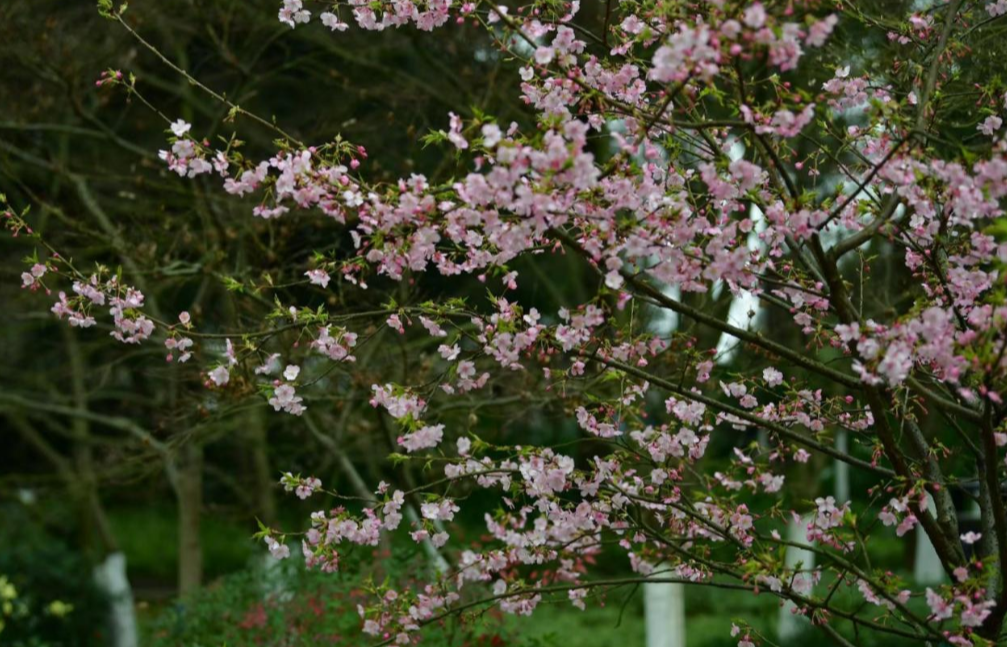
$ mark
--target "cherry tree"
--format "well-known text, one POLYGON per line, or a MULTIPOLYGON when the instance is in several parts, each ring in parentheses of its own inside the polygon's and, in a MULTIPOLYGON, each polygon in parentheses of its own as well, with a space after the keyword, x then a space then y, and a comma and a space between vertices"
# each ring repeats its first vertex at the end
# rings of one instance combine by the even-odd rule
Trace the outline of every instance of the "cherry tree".
MULTIPOLYGON (((522 126, 460 104, 425 141, 453 156, 461 172, 441 184, 416 173, 392 183, 368 177, 368 148, 345 139, 303 143, 276 123, 236 105, 159 51, 132 25, 126 7, 102 0, 98 9, 197 89, 227 107, 231 119, 274 130, 276 150, 262 157, 248 153, 237 135, 211 143, 195 124, 165 114, 144 96, 143 80, 110 68, 97 82, 100 91, 123 93, 163 116, 167 142, 159 157, 178 176, 213 178, 222 194, 249 202, 248 219, 320 219, 332 226, 320 252, 269 280, 300 288, 277 295, 257 322, 229 332, 206 332, 188 311, 164 319, 149 311, 127 273, 78 267, 43 239, 21 278, 24 288, 52 295, 52 314, 81 329, 107 320, 122 344, 163 344, 165 359, 202 374, 207 392, 226 399, 253 390, 279 415, 308 417, 328 375, 366 371, 361 354, 382 355, 382 336, 406 337, 426 368, 369 384, 370 404, 396 431, 390 461, 421 476, 405 489, 382 482, 360 507, 313 476, 285 473, 281 485, 294 496, 320 502, 301 528, 262 527, 258 537, 280 559, 301 551, 309 567, 338 571, 341 553, 391 537, 435 548, 445 562, 419 587, 371 584, 372 605, 360 608, 361 630, 377 644, 416 644, 425 626, 493 606, 521 616, 558 597, 583 610, 612 590, 640 583, 670 582, 774 596, 839 645, 855 644, 861 634, 931 644, 981 645, 998 642, 1006 610, 1007 510, 1002 489, 1007 413, 1002 394, 1007 370, 1006 244, 997 229, 1007 188, 1007 149, 1000 116, 1007 108, 1002 82, 968 77, 972 54, 1007 9, 1007 3, 952 0, 880 19, 852 2, 608 1, 593 21, 581 20, 578 0, 510 5, 442 0, 282 1, 277 19, 292 28, 332 30, 479 29, 492 55, 507 57, 533 119, 522 126), (496 443, 449 411, 492 402, 519 418, 531 398, 546 400, 579 428, 578 450, 532 442, 496 443), (938 555, 948 583, 919 586, 872 566, 866 545, 874 535, 923 533, 938 555), (849 466, 852 502, 787 485, 801 464, 824 458, 849 466), (769 312, 785 331, 740 324, 700 306, 692 296, 724 291, 769 312), (486 489, 501 502, 483 518, 488 540, 468 543, 451 532, 470 495, 486 489), (475 280, 485 296, 404 302, 395 286, 432 280, 445 287, 475 280), (880 70, 844 41, 844 34, 873 34, 895 52, 889 69, 880 70), (546 312, 520 299, 522 283, 548 283, 562 305, 546 312), (585 296, 554 273, 563 258, 596 277, 585 296), (953 496, 969 496, 979 505, 979 531, 961 531, 953 496), (598 573, 599 555, 615 549, 632 574, 615 579, 598 573), (646 322, 663 310, 689 325, 658 334, 646 322), (722 337, 732 340, 732 361, 723 361, 722 337), (712 461, 712 447, 724 447, 727 460, 712 461)), ((13 235, 33 235, 29 213, 6 204, 5 225, 13 235)), ((723 630, 747 647, 767 639, 741 619, 723 630)))

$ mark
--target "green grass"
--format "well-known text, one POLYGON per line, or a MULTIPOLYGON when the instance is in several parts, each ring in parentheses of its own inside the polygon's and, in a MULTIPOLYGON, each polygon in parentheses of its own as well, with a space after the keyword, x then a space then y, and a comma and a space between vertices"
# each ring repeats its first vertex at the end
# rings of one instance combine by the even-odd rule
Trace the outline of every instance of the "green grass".
POLYGON ((531 617, 511 618, 508 624, 515 633, 532 644, 555 645, 559 647, 603 647, 629 645, 645 645, 645 636, 643 620, 642 596, 638 593, 626 606, 625 611, 620 608, 628 590, 620 595, 610 595, 604 607, 589 601, 586 610, 582 611, 574 607, 567 601, 540 605, 531 617))
MULTIPOLYGON (((121 549, 126 554, 129 576, 135 580, 154 580, 168 584, 175 583, 178 565, 178 533, 177 512, 174 507, 162 505, 113 509, 109 511, 110 522, 121 549)), ((201 521, 201 537, 205 579, 209 580, 246 567, 254 550, 254 544, 251 539, 252 529, 225 518, 205 514, 201 521)))
MULTIPOLYGON (((523 639, 561 647, 621 647, 625 645, 644 646, 646 642, 642 588, 637 590, 629 601, 625 602, 625 596, 630 593, 629 589, 616 594, 610 594, 603 607, 589 601, 586 611, 579 611, 567 602, 539 606, 532 618, 514 618, 509 625, 523 639)), ((771 636, 775 630, 777 607, 776 599, 767 595, 755 596, 750 594, 696 586, 686 588, 686 639, 688 647, 735 647, 738 641, 729 635, 733 619, 742 619, 771 636)))

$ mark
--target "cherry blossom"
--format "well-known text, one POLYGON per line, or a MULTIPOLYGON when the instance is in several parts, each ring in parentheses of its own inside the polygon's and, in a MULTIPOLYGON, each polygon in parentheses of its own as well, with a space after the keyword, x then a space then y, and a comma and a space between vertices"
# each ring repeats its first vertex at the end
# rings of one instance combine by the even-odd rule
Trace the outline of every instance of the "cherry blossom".
POLYGON ((224 386, 229 382, 230 374, 226 366, 219 366, 208 373, 209 377, 217 386, 224 386))
POLYGON ((281 543, 272 537, 266 536, 265 541, 270 553, 276 559, 280 560, 288 558, 290 555, 289 547, 285 544, 281 543))
POLYGON ((328 273, 321 269, 316 269, 305 272, 305 275, 308 276, 310 282, 323 288, 327 287, 330 281, 330 277, 328 273))

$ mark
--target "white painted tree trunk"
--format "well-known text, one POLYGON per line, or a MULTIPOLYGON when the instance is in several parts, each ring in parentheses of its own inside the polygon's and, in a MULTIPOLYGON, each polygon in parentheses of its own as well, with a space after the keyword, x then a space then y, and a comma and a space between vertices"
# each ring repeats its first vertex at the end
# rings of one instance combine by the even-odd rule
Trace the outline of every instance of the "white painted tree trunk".
MULTIPOLYGON (((936 550, 920 524, 916 528, 916 541, 914 565, 914 578, 918 584, 935 584, 943 581, 945 574, 936 550)), ((933 499, 927 494, 927 507, 931 514, 935 514, 935 505, 933 499)))
MULTIPOLYGON (((780 607, 778 619, 778 637, 781 642, 793 641, 808 625, 806 618, 795 613, 796 605, 788 600, 780 607)), ((790 546, 786 549, 785 564, 788 569, 797 569, 799 564, 802 571, 808 571, 813 569, 815 565, 815 554, 809 550, 790 546)), ((813 515, 809 514, 804 516, 799 524, 795 523, 789 524, 787 528, 787 540, 794 543, 807 544, 806 527, 813 521, 813 515)))
POLYGON ((137 647, 137 628, 134 603, 131 587, 127 576, 125 555, 119 551, 108 555, 105 560, 94 569, 94 579, 99 589, 105 593, 109 600, 110 607, 109 620, 111 638, 110 647, 137 647))
POLYGON ((685 620, 685 603, 684 593, 685 585, 678 583, 644 583, 644 594, 647 647, 686 647, 685 620))

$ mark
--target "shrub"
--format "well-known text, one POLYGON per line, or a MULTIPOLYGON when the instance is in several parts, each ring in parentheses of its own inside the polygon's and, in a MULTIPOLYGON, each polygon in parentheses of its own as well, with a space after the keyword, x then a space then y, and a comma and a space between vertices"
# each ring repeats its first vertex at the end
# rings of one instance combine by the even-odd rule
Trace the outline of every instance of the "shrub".
POLYGON ((6 647, 87 647, 103 645, 102 629, 107 609, 106 600, 93 583, 90 564, 79 552, 75 552, 68 544, 32 520, 21 507, 8 506, 0 509, 0 546, 0 591, 3 627, 0 631, 0 643, 6 647))

